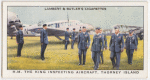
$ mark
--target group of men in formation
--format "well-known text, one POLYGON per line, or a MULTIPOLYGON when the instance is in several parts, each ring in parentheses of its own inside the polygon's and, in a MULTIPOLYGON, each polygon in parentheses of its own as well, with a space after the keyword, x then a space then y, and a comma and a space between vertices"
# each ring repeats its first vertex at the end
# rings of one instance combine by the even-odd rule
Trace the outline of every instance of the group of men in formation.
MULTIPOLYGON (((138 40, 136 35, 135 35, 133 30, 130 30, 128 36, 126 36, 126 40, 124 44, 124 42, 123 35, 119 33, 119 30, 116 26, 115 28, 115 34, 114 34, 111 36, 109 46, 109 50, 111 51, 110 58, 111 59, 113 68, 117 68, 115 69, 119 70, 120 60, 120 56, 122 51, 123 52, 125 48, 126 50, 126 51, 128 59, 128 64, 131 64, 132 66, 132 62, 133 54, 134 50, 137 50, 138 40)), ((94 70, 97 70, 99 67, 99 63, 104 63, 103 55, 103 51, 107 49, 107 39, 105 34, 103 32, 102 34, 102 29, 98 27, 98 28, 95 29, 95 33, 96 33, 93 37, 93 39, 91 47, 92 55, 92 59, 94 63, 94 70), (99 58, 101 57, 102 59, 99 58)), ((90 36, 88 32, 86 31, 86 27, 83 26, 82 29, 79 30, 78 41, 77 41, 79 52, 78 51, 79 57, 79 65, 85 65, 86 59, 86 55, 88 47, 89 48, 91 40, 90 41, 90 36), (83 55, 83 59, 82 57, 83 55), (83 60, 83 64, 82 62, 83 60)), ((47 27, 47 25, 45 24, 43 24, 43 30, 42 28, 40 37, 41 45, 41 59, 43 60, 45 59, 44 54, 46 47, 48 43, 48 36, 46 31, 47 27)), ((16 36, 18 45, 17 56, 20 57, 21 55, 21 50, 24 42, 23 35, 23 31, 22 33, 23 27, 20 25, 16 36)), ((69 42, 70 35, 69 32, 69 28, 67 28, 65 34, 65 50, 67 50, 67 46, 69 42)), ((75 32, 75 28, 73 28, 73 31, 71 35, 71 48, 74 49, 75 38, 76 34, 75 32)))

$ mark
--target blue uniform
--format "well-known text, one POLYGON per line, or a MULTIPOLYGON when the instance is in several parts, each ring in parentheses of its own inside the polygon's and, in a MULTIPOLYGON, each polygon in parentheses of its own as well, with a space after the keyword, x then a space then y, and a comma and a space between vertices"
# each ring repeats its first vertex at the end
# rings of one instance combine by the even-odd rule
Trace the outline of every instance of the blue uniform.
POLYGON ((67 45, 69 44, 69 39, 70 35, 66 30, 65 35, 65 49, 67 49, 67 45))
POLYGON ((111 36, 110 43, 109 47, 111 52, 110 58, 112 62, 113 68, 115 66, 118 70, 119 68, 120 62, 120 58, 121 50, 125 49, 124 48, 124 40, 122 35, 121 34, 115 35, 117 34, 114 34, 111 36), (115 56, 116 58, 116 63, 115 60, 115 56))
POLYGON ((43 42, 43 45, 41 45, 41 57, 43 60, 44 56, 44 53, 48 43, 48 37, 47 33, 45 29, 42 29, 41 31, 40 40, 42 44, 43 42))
POLYGON ((79 54, 79 60, 81 65, 81 57, 83 53, 83 64, 85 64, 86 56, 86 52, 88 47, 89 49, 90 41, 90 37, 88 33, 87 32, 83 33, 83 32, 79 34, 78 38, 78 42, 79 54))
POLYGON ((18 45, 17 56, 21 56, 21 52, 24 42, 23 34, 22 30, 19 29, 17 33, 16 38, 18 45))
MULTIPOLYGON (((105 34, 103 33, 99 35, 102 35, 103 41, 104 39, 104 48, 107 48, 107 39, 105 34)), ((102 64, 104 62, 103 55, 103 51, 102 50, 100 56, 99 60, 101 58, 102 60, 102 64)), ((101 60, 98 61, 100 61, 101 64, 101 60)))
POLYGON ((75 36, 76 35, 75 32, 72 32, 71 40, 72 39, 73 40, 72 43, 71 48, 73 49, 74 48, 75 36))
POLYGON ((128 58, 128 63, 131 64, 132 64, 132 61, 134 49, 137 49, 137 43, 136 39, 134 35, 130 36, 128 35, 125 42, 126 51, 128 58))
POLYGON ((92 57, 94 64, 94 68, 96 71, 98 67, 100 60, 99 62, 100 58, 99 60, 100 57, 99 57, 101 53, 102 49, 103 51, 104 45, 104 40, 102 36, 103 35, 95 34, 93 38, 92 46, 91 51, 92 49, 92 57))

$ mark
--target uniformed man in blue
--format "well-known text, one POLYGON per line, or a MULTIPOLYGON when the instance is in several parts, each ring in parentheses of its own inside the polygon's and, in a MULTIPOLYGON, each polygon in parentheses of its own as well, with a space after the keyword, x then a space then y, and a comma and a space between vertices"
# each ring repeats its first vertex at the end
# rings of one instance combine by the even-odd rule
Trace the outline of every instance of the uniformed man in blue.
POLYGON ((129 34, 126 39, 125 44, 126 51, 128 59, 128 64, 132 64, 132 61, 134 49, 136 52, 137 48, 137 42, 136 38, 133 34, 133 30, 131 30, 130 29, 129 34))
POLYGON ((123 35, 121 34, 119 34, 119 30, 116 26, 115 28, 115 34, 114 34, 111 36, 109 48, 111 52, 110 57, 110 58, 112 62, 113 68, 116 67, 117 70, 119 70, 120 60, 121 51, 122 53, 124 49, 124 42, 123 35), (116 60, 115 61, 115 59, 116 59, 116 60))
MULTIPOLYGON (((102 37, 104 41, 104 49, 103 50, 106 50, 107 48, 107 39, 105 34, 103 32, 102 34, 102 29, 100 27, 99 33, 102 37)), ((101 58, 100 62, 100 64, 102 60, 102 65, 104 62, 103 55, 103 51, 101 51, 100 58, 101 58)))
POLYGON ((86 52, 89 47, 90 43, 90 36, 86 31, 86 27, 83 26, 82 31, 83 32, 79 34, 78 39, 79 55, 79 65, 81 65, 82 64, 81 61, 81 57, 83 53, 83 64, 84 66, 85 64, 86 56, 86 52))
POLYGON ((91 49, 92 53, 92 57, 94 64, 94 70, 97 70, 99 65, 99 64, 100 60, 99 62, 100 58, 99 60, 102 49, 103 51, 104 45, 104 40, 101 34, 100 36, 99 33, 100 28, 96 28, 95 32, 97 33, 94 35, 91 49))
POLYGON ((67 50, 67 47, 69 43, 69 39, 70 35, 68 31, 69 31, 69 28, 67 28, 65 34, 65 50, 67 50))
POLYGON ((74 48, 75 36, 76 36, 75 32, 75 28, 73 28, 73 30, 71 38, 72 42, 71 47, 73 50, 74 48))
POLYGON ((23 32, 22 33, 23 28, 21 24, 19 27, 19 29, 16 36, 17 44, 18 44, 17 57, 20 57, 21 55, 21 51, 24 43, 23 32))
POLYGON ((47 24, 43 24, 43 30, 42 28, 40 37, 41 45, 41 59, 44 60, 45 60, 44 53, 48 43, 48 35, 46 30, 47 28, 47 24))

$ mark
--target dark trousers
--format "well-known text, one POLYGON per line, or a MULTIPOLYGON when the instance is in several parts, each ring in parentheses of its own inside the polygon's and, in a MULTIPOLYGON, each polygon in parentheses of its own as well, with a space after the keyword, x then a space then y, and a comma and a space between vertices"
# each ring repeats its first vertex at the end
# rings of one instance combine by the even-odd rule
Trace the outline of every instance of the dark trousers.
POLYGON ((103 51, 101 51, 100 58, 99 57, 99 62, 100 64, 102 59, 102 64, 104 60, 103 59, 103 51), (100 59, 101 59, 101 60, 100 61, 100 59))
POLYGON ((92 51, 92 57, 94 64, 94 70, 98 70, 97 69, 99 65, 99 61, 100 63, 99 59, 100 60, 99 58, 101 57, 99 57, 101 53, 99 52, 101 51, 92 51))
POLYGON ((130 50, 126 50, 127 55, 128 59, 128 62, 129 64, 133 62, 132 61, 134 49, 128 49, 130 50))
POLYGON ((18 45, 17 56, 21 56, 21 52, 23 45, 23 43, 19 43, 18 45))
POLYGON ((110 60, 111 58, 112 64, 112 65, 116 67, 118 69, 119 69, 120 61, 120 52, 112 52, 111 50, 110 60))
POLYGON ((47 46, 48 45, 43 43, 43 45, 41 45, 41 58, 44 58, 44 53, 47 46))
POLYGON ((69 43, 69 41, 65 41, 65 48, 66 50, 69 43))
POLYGON ((73 40, 71 46, 72 50, 74 48, 74 44, 75 40, 73 40))
POLYGON ((82 60, 81 59, 83 53, 83 64, 85 64, 86 56, 86 51, 88 50, 84 49, 79 49, 79 61, 81 65, 81 62, 82 60))

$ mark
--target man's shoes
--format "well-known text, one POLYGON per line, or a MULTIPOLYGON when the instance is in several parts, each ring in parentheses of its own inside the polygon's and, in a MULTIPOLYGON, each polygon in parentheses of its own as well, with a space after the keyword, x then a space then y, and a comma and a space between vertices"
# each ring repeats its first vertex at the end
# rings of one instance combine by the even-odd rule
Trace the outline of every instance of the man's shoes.
POLYGON ((43 57, 42 60, 45 60, 43 57))
POLYGON ((40 59, 45 60, 44 56, 43 58, 40 59))
POLYGON ((85 66, 85 63, 83 63, 83 66, 85 66))
POLYGON ((113 65, 113 69, 117 66, 113 65))
POLYGON ((119 67, 116 67, 117 70, 119 70, 119 67))
POLYGON ((95 65, 94 70, 97 70, 97 67, 95 65))
POLYGON ((129 64, 132 65, 132 63, 129 64))
POLYGON ((103 61, 102 64, 104 63, 103 61))
POLYGON ((80 65, 81 65, 81 63, 77 64, 80 65))

